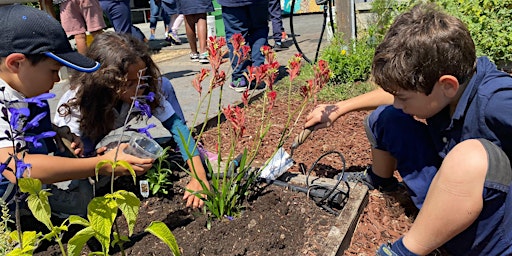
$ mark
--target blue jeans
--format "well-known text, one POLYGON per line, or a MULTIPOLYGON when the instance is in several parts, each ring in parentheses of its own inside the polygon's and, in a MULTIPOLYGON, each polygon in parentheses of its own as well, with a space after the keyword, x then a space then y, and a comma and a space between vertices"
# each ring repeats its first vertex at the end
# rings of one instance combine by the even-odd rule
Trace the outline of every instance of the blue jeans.
POLYGON ((131 34, 136 38, 143 41, 145 38, 144 34, 132 24, 131 17, 130 4, 130 0, 118 0, 120 1, 112 0, 99 0, 100 5, 104 12, 108 17, 114 29, 118 33, 124 33, 131 34))
POLYGON ((158 18, 160 15, 163 21, 165 26, 168 26, 170 22, 170 15, 169 15, 163 10, 162 5, 162 1, 160 0, 150 0, 150 14, 151 12, 150 21, 150 29, 156 29, 157 24, 158 20, 158 18), (161 15, 160 14, 161 11, 161 15))
POLYGON ((225 27, 226 39, 228 41, 229 55, 233 69, 232 78, 233 81, 239 78, 241 78, 249 65, 255 66, 259 66, 264 63, 264 56, 260 51, 261 47, 268 44, 267 39, 269 31, 268 22, 268 1, 264 1, 259 3, 255 3, 250 5, 235 7, 230 7, 222 6, 222 15, 225 27), (247 43, 251 48, 251 60, 244 61, 244 62, 237 66, 238 59, 233 55, 233 47, 229 40, 235 33, 241 33, 247 43))
POLYGON ((269 0, 269 14, 272 26, 272 36, 275 42, 281 42, 281 37, 284 30, 283 28, 282 15, 280 0, 269 0))

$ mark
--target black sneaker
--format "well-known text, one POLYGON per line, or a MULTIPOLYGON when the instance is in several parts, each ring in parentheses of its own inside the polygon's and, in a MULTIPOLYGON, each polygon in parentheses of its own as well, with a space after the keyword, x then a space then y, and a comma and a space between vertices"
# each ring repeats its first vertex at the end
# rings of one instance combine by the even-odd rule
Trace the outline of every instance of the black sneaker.
POLYGON ((247 80, 246 79, 242 77, 235 80, 229 84, 229 87, 235 91, 241 93, 247 90, 248 90, 247 80))
POLYGON ((290 47, 284 45, 280 42, 275 42, 274 48, 273 46, 274 51, 278 52, 279 51, 286 50, 290 47))
POLYGON ((367 186, 370 190, 377 189, 382 192, 390 192, 398 190, 403 184, 399 183, 395 177, 386 178, 382 178, 374 174, 370 165, 366 170, 357 172, 344 172, 344 173, 341 179, 345 181, 352 182, 359 182, 367 186))

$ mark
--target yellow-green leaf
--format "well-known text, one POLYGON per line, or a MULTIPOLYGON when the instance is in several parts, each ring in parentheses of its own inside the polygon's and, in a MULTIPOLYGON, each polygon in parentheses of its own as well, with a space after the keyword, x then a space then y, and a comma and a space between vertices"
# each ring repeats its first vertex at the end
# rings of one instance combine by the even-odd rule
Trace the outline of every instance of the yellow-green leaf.
POLYGON ((179 248, 175 238, 171 231, 164 222, 156 221, 150 224, 145 230, 145 231, 150 233, 154 235, 168 245, 174 256, 179 256, 180 254, 179 248))
POLYGON ((42 184, 40 180, 31 178, 21 178, 19 179, 18 180, 18 185, 21 191, 25 193, 33 194, 37 194, 42 188, 42 184))
POLYGON ((91 227, 87 227, 77 232, 68 242, 67 246, 67 250, 68 256, 71 256, 80 255, 81 251, 85 244, 89 239, 95 235, 95 232, 91 227))
MULTIPOLYGON (((115 200, 103 198, 104 197, 97 197, 92 199, 88 206, 88 217, 91 227, 96 233, 95 235, 101 244, 106 245, 110 245, 110 235, 112 228, 112 226, 118 210, 115 200)), ((107 246, 105 253, 108 253, 109 247, 107 246)))
POLYGON ((134 170, 132 166, 127 162, 123 160, 118 160, 117 163, 117 165, 121 166, 127 169, 130 173, 133 179, 135 185, 136 183, 136 175, 134 170))
POLYGON ((121 197, 117 200, 117 204, 118 202, 119 207, 128 223, 129 233, 130 237, 133 233, 133 230, 136 223, 136 219, 138 215, 140 205, 140 201, 134 193, 125 191, 123 190, 119 190, 121 191, 114 192, 122 196, 122 200, 121 197))

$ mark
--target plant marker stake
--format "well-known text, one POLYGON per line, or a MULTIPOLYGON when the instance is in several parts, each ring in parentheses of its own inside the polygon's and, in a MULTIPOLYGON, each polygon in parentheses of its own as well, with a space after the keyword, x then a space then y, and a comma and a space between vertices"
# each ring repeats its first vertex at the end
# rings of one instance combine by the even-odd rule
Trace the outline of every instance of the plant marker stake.
POLYGON ((139 183, 140 189, 140 193, 142 197, 147 198, 149 197, 149 184, 147 180, 140 180, 139 183))

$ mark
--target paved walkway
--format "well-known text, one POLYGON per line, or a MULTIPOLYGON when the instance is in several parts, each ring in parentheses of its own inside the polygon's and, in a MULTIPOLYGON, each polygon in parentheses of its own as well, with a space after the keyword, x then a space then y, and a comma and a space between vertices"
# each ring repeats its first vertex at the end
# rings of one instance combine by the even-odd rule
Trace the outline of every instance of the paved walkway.
MULTIPOLYGON (((161 73, 170 79, 177 93, 178 99, 182 107, 188 125, 191 127, 201 123, 206 119, 207 108, 204 105, 199 111, 196 124, 193 124, 199 101, 199 96, 191 84, 193 77, 203 68, 210 68, 210 64, 201 64, 197 62, 191 62, 188 55, 190 51, 185 35, 184 26, 179 29, 179 37, 185 42, 181 45, 176 45, 163 47, 158 53, 155 53, 154 58, 161 71, 161 73)), ((315 57, 323 22, 323 14, 313 14, 297 15, 293 17, 293 26, 297 41, 300 48, 307 58, 313 61, 315 57)), ((291 39, 285 43, 291 45, 288 50, 277 52, 277 58, 282 67, 286 67, 288 60, 298 51, 291 39)), ((235 104, 239 102, 241 94, 232 90, 226 85, 222 93, 222 104, 225 106, 229 104, 235 104)), ((55 110, 55 106, 60 96, 68 87, 68 80, 63 80, 51 90, 58 96, 49 103, 53 114, 55 110)), ((216 89, 213 95, 213 103, 208 113, 208 118, 214 117, 217 113, 220 90, 216 89)), ((163 39, 164 34, 163 23, 157 23, 156 39, 163 39)), ((149 23, 136 24, 149 38, 149 23)), ((285 17, 283 21, 286 32, 291 33, 289 18, 285 17)), ((326 46, 326 32, 324 34, 321 47, 326 46)), ((230 64, 226 63, 223 67, 227 70, 230 64)), ((273 46, 273 40, 269 38, 269 43, 273 46)), ((164 42, 162 40, 158 40, 150 43, 164 42)))

